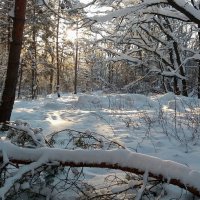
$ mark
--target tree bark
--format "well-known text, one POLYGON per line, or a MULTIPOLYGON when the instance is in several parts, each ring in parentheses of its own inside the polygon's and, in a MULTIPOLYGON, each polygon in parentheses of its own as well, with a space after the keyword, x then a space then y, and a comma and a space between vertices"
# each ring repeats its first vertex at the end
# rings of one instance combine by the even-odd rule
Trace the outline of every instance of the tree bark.
MULTIPOLYGON (((200 99, 200 59, 198 62, 198 90, 197 88, 198 95, 198 99, 200 99)), ((198 40, 199 44, 199 52, 200 50, 200 22, 198 25, 198 39, 199 41, 198 40)))
MULTIPOLYGON (((56 53, 57 65, 56 63, 57 71, 57 84, 56 88, 58 99, 60 96, 60 67, 59 52, 59 34, 60 22, 60 18, 61 17, 57 16, 58 17, 57 19, 57 23, 56 38, 56 53)), ((60 12, 60 2, 61 4, 60 0, 59 0, 58 11, 58 15, 60 12)))
POLYGON ((20 64, 19 77, 18 91, 17 99, 20 99, 21 91, 22 80, 23 74, 23 70, 24 64, 23 59, 20 64))
POLYGON ((32 41, 33 39, 32 48, 32 70, 31 68, 32 72, 32 78, 31 93, 32 99, 36 99, 37 97, 37 43, 36 38, 37 38, 36 21, 36 12, 35 5, 32 6, 34 6, 33 13, 34 19, 34 23, 32 33, 32 41))
POLYGON ((77 85, 78 79, 77 81, 78 77, 78 53, 79 49, 78 36, 78 24, 77 22, 76 29, 76 37, 75 52, 75 59, 74 74, 74 94, 77 94, 77 85))
MULTIPOLYGON (((183 67, 181 61, 180 55, 178 49, 178 44, 175 40, 173 43, 174 49, 176 56, 177 63, 179 67, 180 73, 184 78, 185 76, 185 72, 183 67)), ((187 87, 187 83, 185 79, 182 79, 182 95, 184 96, 188 96, 187 87)))
POLYGON ((49 85, 49 93, 52 94, 54 90, 53 87, 54 89, 53 85, 54 87, 54 67, 53 69, 54 63, 54 58, 55 58, 53 53, 51 53, 51 63, 52 65, 50 70, 49 85))
POLYGON ((0 104, 0 123, 3 122, 9 121, 11 116, 12 111, 15 98, 16 86, 17 86, 18 72, 20 60, 20 55, 22 46, 23 34, 25 19, 26 8, 26 4, 27 0, 16 0, 15 3, 15 16, 13 19, 12 41, 10 44, 10 48, 8 62, 8 66, 6 74, 5 86, 3 90, 2 98, 0 104))

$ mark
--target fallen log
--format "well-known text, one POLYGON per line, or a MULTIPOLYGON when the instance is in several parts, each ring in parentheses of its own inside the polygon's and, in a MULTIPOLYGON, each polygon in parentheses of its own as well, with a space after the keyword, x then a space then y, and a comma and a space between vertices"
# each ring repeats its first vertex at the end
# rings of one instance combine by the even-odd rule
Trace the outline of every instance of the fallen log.
POLYGON ((44 165, 48 163, 54 162, 58 162, 61 166, 82 167, 86 167, 105 168, 116 169, 137 174, 143 174, 147 171, 149 176, 156 179, 170 184, 175 185, 188 191, 195 195, 200 197, 200 172, 193 170, 186 166, 179 163, 150 156, 129 151, 125 149, 111 150, 68 150, 44 147, 35 149, 21 148, 10 143, 2 141, 0 144, 0 151, 5 153, 0 154, 1 161, 8 160, 11 162, 18 164, 30 164, 34 162, 39 162, 44 165))

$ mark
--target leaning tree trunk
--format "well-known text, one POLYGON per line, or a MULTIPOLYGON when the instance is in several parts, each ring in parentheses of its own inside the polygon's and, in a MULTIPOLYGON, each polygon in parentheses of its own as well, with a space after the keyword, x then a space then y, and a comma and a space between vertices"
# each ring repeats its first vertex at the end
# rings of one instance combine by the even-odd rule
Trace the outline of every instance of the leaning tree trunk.
POLYGON ((13 19, 12 42, 11 40, 8 62, 8 65, 6 77, 5 84, 2 95, 2 98, 0 104, 0 122, 5 122, 10 120, 11 114, 13 107, 14 102, 18 76, 18 72, 20 60, 20 55, 22 46, 23 32, 25 20, 26 4, 26 0, 16 0, 15 3, 15 15, 13 19))

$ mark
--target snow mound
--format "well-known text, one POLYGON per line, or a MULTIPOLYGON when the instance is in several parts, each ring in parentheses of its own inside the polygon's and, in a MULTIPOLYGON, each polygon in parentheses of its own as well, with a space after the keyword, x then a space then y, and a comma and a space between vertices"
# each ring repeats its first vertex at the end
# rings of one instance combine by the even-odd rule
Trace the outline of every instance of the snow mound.
POLYGON ((44 104, 43 108, 47 110, 64 110, 66 108, 66 104, 65 103, 55 102, 57 101, 53 102, 48 102, 44 104))
POLYGON ((79 96, 78 100, 76 105, 82 108, 97 108, 122 109, 130 109, 137 108, 148 107, 157 106, 157 102, 143 95, 137 94, 115 94, 111 95, 103 95, 99 96, 91 95, 83 95, 79 96))
POLYGON ((175 99, 168 102, 168 108, 171 109, 176 110, 180 112, 184 112, 190 110, 196 110, 200 105, 200 101, 198 99, 186 97, 180 96, 178 97, 175 98, 175 99))
POLYGON ((163 95, 162 95, 156 99, 162 104, 167 104, 168 102, 176 99, 176 95, 174 93, 170 92, 168 93, 167 93, 163 95))
POLYGON ((101 102, 101 101, 100 97, 98 97, 94 95, 82 95, 80 96, 79 97, 77 103, 79 106, 84 107, 97 107, 95 106, 99 107, 101 102))
POLYGON ((146 96, 138 94, 122 94, 120 95, 113 95, 111 98, 111 104, 113 108, 135 108, 150 107, 155 106, 155 102, 146 96))
POLYGON ((157 102, 156 102, 153 100, 152 100, 148 97, 144 95, 138 94, 132 94, 132 98, 134 102, 134 106, 138 106, 136 107, 141 108, 145 106, 146 107, 152 107, 157 106, 157 102))
POLYGON ((168 102, 168 108, 174 110, 178 111, 179 112, 185 112, 186 110, 186 108, 184 102, 180 99, 176 99, 178 100, 173 100, 168 102))

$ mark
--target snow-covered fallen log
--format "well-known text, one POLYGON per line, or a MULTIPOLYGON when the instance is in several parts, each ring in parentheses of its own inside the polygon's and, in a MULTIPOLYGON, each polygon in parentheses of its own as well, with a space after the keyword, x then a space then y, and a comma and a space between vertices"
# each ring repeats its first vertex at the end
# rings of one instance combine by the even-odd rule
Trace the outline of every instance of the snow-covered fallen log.
MULTIPOLYGON (((142 154, 132 152, 124 149, 112 150, 68 150, 44 147, 35 149, 22 148, 12 144, 6 141, 0 141, 0 160, 4 162, 9 160, 15 163, 22 164, 31 164, 26 167, 25 172, 30 171, 33 170, 32 165, 36 165, 38 168, 37 161, 40 166, 47 163, 56 161, 60 163, 60 165, 76 167, 91 167, 106 168, 117 169, 138 174, 144 174, 145 172, 149 174, 149 176, 186 189, 195 195, 200 196, 200 172, 193 170, 186 166, 172 161, 166 160, 162 160, 158 158, 142 154), (30 170, 28 168, 30 165, 30 170)), ((0 188, 0 196, 2 196, 2 191, 5 195, 5 188, 10 188, 6 184, 11 182, 8 180, 2 188, 0 188)), ((12 177, 12 183, 18 180, 21 175, 12 177)))

